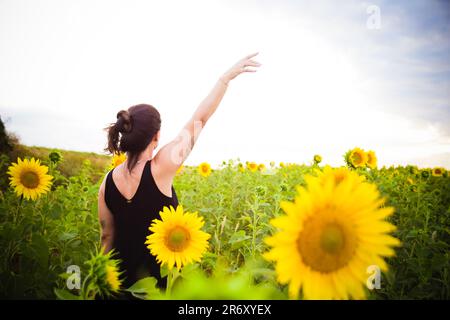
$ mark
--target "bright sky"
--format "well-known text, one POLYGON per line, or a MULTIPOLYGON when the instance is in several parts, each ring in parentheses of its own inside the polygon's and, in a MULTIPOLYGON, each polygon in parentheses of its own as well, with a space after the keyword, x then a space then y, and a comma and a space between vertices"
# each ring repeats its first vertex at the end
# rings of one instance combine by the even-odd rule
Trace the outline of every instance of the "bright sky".
POLYGON ((206 160, 214 165, 238 156, 243 161, 310 162, 314 154, 321 154, 326 164, 341 165, 345 151, 356 146, 377 151, 380 165, 416 163, 421 166, 450 166, 450 2, 445 1, 323 1, 132 1, 0 0, 0 114, 9 131, 16 133, 24 144, 77 150, 101 152, 107 140, 102 128, 114 120, 118 111, 139 103, 153 104, 160 111, 162 118, 161 144, 173 139, 222 73, 238 59, 259 50, 258 61, 264 64, 257 73, 243 75, 232 82, 222 104, 206 126, 187 162, 192 165, 206 160))

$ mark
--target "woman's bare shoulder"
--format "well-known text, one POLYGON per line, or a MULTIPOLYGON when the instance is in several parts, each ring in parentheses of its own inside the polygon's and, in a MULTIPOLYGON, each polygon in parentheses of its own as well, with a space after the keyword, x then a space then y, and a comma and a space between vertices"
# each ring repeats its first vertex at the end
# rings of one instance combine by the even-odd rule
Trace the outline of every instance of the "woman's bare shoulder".
POLYGON ((104 194, 106 186, 106 183, 109 173, 110 175, 112 170, 111 170, 107 172, 104 176, 100 185, 99 190, 99 197, 100 195, 104 196, 104 194))

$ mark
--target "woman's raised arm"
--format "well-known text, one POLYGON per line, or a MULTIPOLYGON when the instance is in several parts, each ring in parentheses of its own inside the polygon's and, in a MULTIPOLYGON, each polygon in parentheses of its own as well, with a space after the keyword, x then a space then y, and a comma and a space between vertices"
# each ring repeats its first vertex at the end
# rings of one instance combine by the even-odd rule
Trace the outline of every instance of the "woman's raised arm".
POLYGON ((251 59, 259 53, 254 53, 241 59, 219 78, 211 91, 205 99, 200 104, 189 121, 186 124, 176 138, 161 148, 154 158, 153 162, 160 168, 159 172, 164 172, 168 177, 173 177, 176 171, 186 159, 193 147, 202 129, 208 120, 218 107, 227 89, 229 82, 242 73, 247 72, 254 72, 261 64, 251 59))

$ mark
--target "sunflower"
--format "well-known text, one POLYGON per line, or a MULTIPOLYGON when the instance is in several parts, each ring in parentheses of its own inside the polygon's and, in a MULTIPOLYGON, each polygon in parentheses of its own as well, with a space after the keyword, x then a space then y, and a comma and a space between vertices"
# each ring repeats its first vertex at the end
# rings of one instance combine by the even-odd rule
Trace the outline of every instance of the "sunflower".
POLYGON ((120 274, 116 265, 110 263, 106 265, 106 281, 108 284, 112 292, 118 292, 120 288, 121 284, 121 282, 119 279, 120 274))
POLYGON ((322 157, 321 156, 316 154, 317 155, 314 155, 313 161, 315 164, 319 164, 322 160, 322 157))
POLYGON ((318 177, 306 176, 307 187, 298 187, 298 194, 293 202, 281 202, 281 208, 287 213, 271 220, 271 224, 280 230, 271 237, 265 238, 266 243, 272 248, 263 256, 268 260, 275 261, 278 281, 283 284, 289 283, 289 294, 291 298, 297 298, 301 289, 305 299, 346 299, 351 298, 360 299, 365 297, 364 285, 367 279, 366 271, 369 266, 376 265, 383 271, 387 271, 387 265, 382 257, 389 257, 395 255, 392 247, 400 244, 399 240, 387 234, 396 228, 384 220, 394 212, 392 207, 379 208, 385 202, 380 196, 375 185, 365 182, 357 173, 342 169, 336 171, 328 168, 318 177))
POLYGON ((200 230, 204 223, 203 218, 198 216, 196 212, 194 213, 184 212, 183 208, 180 204, 175 210, 171 205, 170 208, 166 207, 160 212, 161 220, 154 219, 149 229, 152 233, 147 238, 146 244, 152 255, 155 255, 157 261, 163 265, 166 264, 170 270, 175 266, 178 270, 183 266, 194 261, 199 261, 207 248, 210 235, 200 230))
POLYGON ((245 170, 245 168, 243 164, 242 163, 238 163, 238 169, 240 172, 244 172, 245 170))
POLYGON ((430 175, 430 173, 428 169, 422 169, 421 174, 423 178, 428 178, 430 175))
POLYGON ((258 170, 262 172, 265 171, 266 167, 263 163, 262 163, 258 165, 258 170))
POLYGON ((88 284, 83 290, 87 288, 87 292, 84 292, 84 298, 89 299, 99 295, 103 297, 110 296, 120 291, 122 284, 121 280, 122 272, 119 271, 119 260, 113 258, 116 256, 116 252, 112 250, 107 253, 104 252, 104 248, 103 248, 90 255, 91 257, 86 263, 88 267, 88 273, 86 279, 88 279, 88 284))
POLYGON ((182 165, 177 169, 176 174, 180 174, 181 172, 184 168, 184 166, 182 165))
POLYGON ((117 153, 119 154, 114 154, 112 159, 111 168, 111 169, 115 168, 127 160, 126 154, 124 153, 117 153))
POLYGON ((22 161, 19 157, 18 162, 13 164, 8 169, 8 173, 10 176, 10 186, 13 187, 17 195, 28 199, 36 200, 36 199, 50 190, 52 176, 47 174, 49 168, 40 164, 40 159, 36 160, 32 157, 31 160, 25 159, 22 161))
POLYGON ((409 170, 410 174, 417 174, 419 171, 417 167, 418 166, 407 166, 407 167, 409 170))
POLYGON ((377 166, 377 158, 374 151, 371 150, 367 152, 367 166, 372 169, 375 169, 377 166))
MULTIPOLYGON (((324 167, 323 171, 317 170, 315 171, 318 173, 318 177, 321 178, 322 183, 326 183, 327 179, 331 179, 333 180, 335 185, 338 185, 349 177, 351 173, 346 167, 333 168, 328 165, 324 167)), ((365 181, 365 176, 359 175, 354 175, 353 177, 358 179, 360 183, 361 182, 365 181)))
POLYGON ((49 154, 49 159, 52 163, 57 164, 63 161, 63 157, 60 151, 56 150, 52 150, 49 154))
POLYGON ((433 176, 438 177, 443 176, 446 170, 444 168, 438 167, 437 168, 433 168, 432 171, 431 170, 433 176))
POLYGON ((202 162, 198 167, 198 172, 204 177, 208 177, 211 173, 212 172, 210 164, 206 163, 208 162, 202 162))
POLYGON ((247 164, 247 168, 252 172, 256 172, 258 169, 258 164, 257 164, 254 162, 248 162, 247 164))
POLYGON ((368 157, 366 152, 363 150, 359 148, 353 148, 355 149, 349 151, 346 155, 346 161, 349 166, 355 168, 361 167, 365 167, 367 162, 368 157))
POLYGON ((283 168, 285 167, 285 163, 284 162, 280 162, 279 165, 282 169, 283 168))

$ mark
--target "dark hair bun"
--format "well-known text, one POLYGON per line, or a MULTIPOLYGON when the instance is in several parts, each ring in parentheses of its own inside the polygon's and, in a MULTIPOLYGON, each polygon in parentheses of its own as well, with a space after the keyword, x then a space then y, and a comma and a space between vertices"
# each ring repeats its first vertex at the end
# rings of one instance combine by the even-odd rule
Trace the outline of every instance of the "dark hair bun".
POLYGON ((117 115, 117 120, 116 125, 118 132, 123 133, 127 133, 131 132, 132 128, 132 120, 130 115, 128 111, 124 110, 120 111, 119 111, 117 115))
POLYGON ((117 121, 109 125, 106 129, 108 133, 108 143, 105 149, 111 153, 127 152, 127 167, 130 172, 134 167, 141 152, 145 150, 160 129, 161 125, 161 119, 158 110, 152 106, 147 104, 141 104, 130 107, 127 111, 123 110, 117 113, 117 121))

